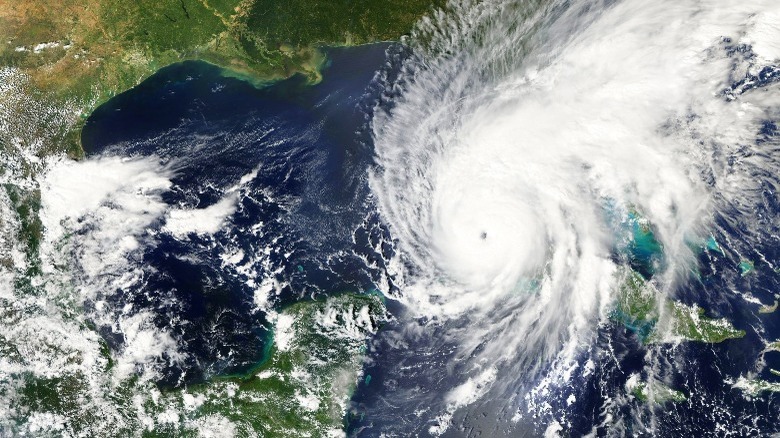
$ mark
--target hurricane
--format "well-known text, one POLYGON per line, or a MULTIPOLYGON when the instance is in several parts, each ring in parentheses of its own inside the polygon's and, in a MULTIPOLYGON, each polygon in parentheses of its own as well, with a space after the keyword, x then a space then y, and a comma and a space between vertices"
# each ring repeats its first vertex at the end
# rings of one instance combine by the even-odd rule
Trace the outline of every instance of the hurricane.
MULTIPOLYGON (((780 432, 780 322, 776 313, 780 299, 780 2, 767 0, 451 0, 431 8, 400 41, 359 45, 310 47, 300 52, 281 46, 290 63, 317 53, 317 74, 309 78, 285 63, 283 77, 254 82, 245 74, 185 56, 79 118, 83 156, 73 157, 51 146, 23 120, 43 119, 60 134, 77 109, 74 100, 57 106, 25 91, 35 80, 15 66, 0 72, 0 436, 537 437, 771 436, 780 432)), ((53 43, 11 49, 20 57, 72 47, 53 43)), ((182 1, 180 14, 197 14, 182 1)))
MULTIPOLYGON (((686 1, 682 2, 603 1, 557 2, 456 2, 449 11, 424 20, 410 40, 413 54, 404 60, 400 75, 388 79, 385 97, 390 103, 372 119, 377 167, 370 172, 370 188, 393 236, 397 253, 392 265, 397 297, 411 312, 405 336, 452 349, 448 368, 441 375, 459 375, 445 393, 434 396, 405 392, 404 397, 430 398, 440 410, 426 433, 443 433, 460 407, 478 400, 509 424, 544 416, 551 434, 573 421, 567 412, 580 396, 573 388, 594 377, 594 364, 617 351, 602 338, 632 259, 620 253, 627 235, 619 224, 640 216, 650 228, 664 255, 647 266, 658 302, 685 295, 700 257, 692 244, 711 235, 731 243, 736 254, 752 253, 776 240, 776 212, 767 214, 763 206, 776 203, 778 166, 774 136, 778 101, 775 75, 780 37, 777 6, 769 2, 686 1)), ((617 421, 620 401, 607 394, 597 420, 611 425, 591 431, 622 436, 642 425, 647 433, 667 432, 655 412, 637 423, 617 421)), ((685 368, 684 354, 655 347, 647 351, 645 371, 653 378, 685 368)), ((705 288, 712 295, 735 292, 705 288)))

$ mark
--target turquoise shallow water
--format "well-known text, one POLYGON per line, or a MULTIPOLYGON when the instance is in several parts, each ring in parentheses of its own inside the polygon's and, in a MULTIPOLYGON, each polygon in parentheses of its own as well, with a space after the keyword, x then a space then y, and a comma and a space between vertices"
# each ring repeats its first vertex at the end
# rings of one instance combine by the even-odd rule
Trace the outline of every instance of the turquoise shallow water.
MULTIPOLYGON (((294 302, 345 291, 369 292, 384 282, 394 287, 385 267, 393 252, 392 238, 373 207, 365 173, 374 163, 372 139, 368 132, 375 105, 392 108, 395 90, 378 83, 395 74, 396 62, 409 54, 391 48, 388 62, 385 45, 368 47, 333 50, 322 84, 311 86, 298 77, 261 89, 222 75, 218 69, 203 63, 186 63, 165 69, 138 87, 102 106, 88 122, 83 135, 90 156, 154 156, 174 169, 173 189, 161 196, 169 206, 202 209, 218 204, 237 181, 257 169, 257 173, 241 191, 236 210, 214 236, 189 236, 185 239, 161 232, 165 223, 155 223, 153 237, 146 241, 136 264, 146 267, 143 286, 113 295, 110 304, 118 310, 130 302, 135 308, 154 311, 156 325, 174 331, 187 347, 188 361, 168 366, 162 385, 201 381, 215 375, 245 374, 266 357, 270 333, 263 309, 256 310, 249 281, 271 276, 282 286, 269 304, 277 309, 294 302), (256 275, 223 263, 223 256, 241 250, 240 264, 252 267, 256 275)), ((772 302, 780 281, 765 260, 775 260, 779 253, 770 236, 777 233, 778 207, 769 195, 759 214, 767 221, 764 238, 745 237, 732 218, 753 219, 738 211, 721 211, 711 235, 695 253, 696 278, 672 290, 671 298, 707 309, 708 317, 727 317, 747 336, 713 345, 688 343, 678 347, 644 346, 641 340, 651 332, 654 323, 618 317, 598 328, 596 343, 590 348, 592 370, 576 369, 571 386, 578 403, 569 406, 567 397, 552 395, 546 400, 554 412, 570 412, 569 433, 574 436, 588 433, 602 421, 598 414, 616 398, 624 395, 628 376, 646 371, 646 352, 652 347, 661 365, 657 374, 691 397, 688 404, 665 405, 658 428, 660 432, 713 430, 720 419, 711 415, 713 403, 730 415, 731 427, 756 421, 761 430, 774 430, 777 407, 771 394, 763 394, 757 403, 735 391, 728 381, 755 369, 766 339, 780 339, 780 323, 773 316, 757 318, 754 307, 729 291, 750 291, 763 302, 772 302)), ((439 325, 421 320, 418 333, 407 337, 407 311, 392 299, 386 304, 397 319, 386 325, 367 350, 370 358, 344 422, 352 436, 376 436, 385 430, 400 436, 425 435, 446 405, 446 394, 462 382, 463 364, 456 361, 457 339, 448 334, 470 330, 461 320, 439 325)), ((611 256, 619 265, 631 267, 648 280, 665 271, 665 255, 654 228, 637 210, 619 215, 615 206, 606 205, 603 212, 616 240, 611 256)), ((512 423, 514 402, 501 397, 536 385, 535 376, 499 376, 498 381, 518 384, 497 395, 485 397, 455 415, 452 437, 477 433, 538 436, 540 431, 534 418, 512 423)), ((768 367, 760 377, 772 380, 768 368, 780 369, 780 352, 763 355, 768 367)), ((102 326, 101 333, 115 349, 122 345, 122 334, 102 326)), ((623 418, 631 418, 638 406, 632 402, 614 409, 623 418)), ((774 137, 774 129, 759 134, 765 143, 774 137)))

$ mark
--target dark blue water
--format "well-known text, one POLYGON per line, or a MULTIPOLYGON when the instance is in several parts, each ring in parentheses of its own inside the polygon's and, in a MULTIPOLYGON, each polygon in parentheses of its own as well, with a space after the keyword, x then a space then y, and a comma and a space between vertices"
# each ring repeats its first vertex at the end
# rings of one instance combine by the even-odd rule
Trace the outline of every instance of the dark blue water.
MULTIPOLYGON (((599 328, 596 342, 582 359, 593 358, 596 368, 587 376, 581 368, 575 371, 568 387, 552 392, 543 400, 549 404, 551 415, 534 418, 527 414, 517 422, 510 421, 518 406, 525 413, 522 399, 539 381, 529 375, 508 392, 494 391, 453 416, 452 425, 443 436, 489 436, 534 437, 543 435, 547 424, 554 420, 564 422, 563 436, 613 436, 612 426, 622 421, 626 436, 722 436, 727 430, 739 436, 768 436, 780 431, 780 395, 766 391, 753 397, 731 386, 740 376, 752 376, 772 382, 779 381, 768 369, 780 370, 780 352, 764 352, 765 342, 780 339, 780 312, 759 315, 756 304, 748 302, 737 293, 749 293, 770 306, 780 295, 780 268, 780 204, 777 193, 780 177, 758 167, 750 170, 760 184, 758 205, 729 204, 715 193, 717 210, 711 235, 720 243, 721 251, 701 247, 691 248, 699 255, 695 268, 672 292, 672 299, 705 309, 709 318, 727 318, 737 328, 747 332, 744 337, 713 344, 686 341, 678 345, 644 345, 641 333, 615 320, 599 328), (643 380, 657 377, 688 396, 685 403, 650 405, 636 399, 615 405, 610 422, 604 417, 616 400, 626 400, 626 382, 635 372, 643 380), (755 270, 743 276, 738 264, 745 259, 755 264, 755 270), (648 356, 654 360, 652 376, 648 372, 648 356), (577 402, 569 406, 567 395, 575 394, 577 402)), ((402 436, 429 436, 429 428, 437 424, 434 416, 444 410, 447 391, 462 382, 463 368, 452 360, 455 345, 443 341, 446 330, 422 325, 413 338, 400 342, 390 326, 374 341, 372 354, 377 358, 365 370, 372 378, 359 384, 348 420, 348 429, 351 435, 368 437, 386 433, 402 436)), ((627 245, 615 247, 614 262, 629 266, 648 280, 665 269, 663 249, 649 232, 641 229, 632 214, 630 222, 616 225, 617 235, 630 231, 635 237, 627 245)), ((748 147, 731 157, 716 156, 730 164, 749 158, 751 154, 762 154, 764 159, 780 159, 780 137, 776 120, 766 120, 755 134, 756 151, 748 147)), ((756 75, 733 78, 733 85, 722 94, 729 103, 742 93, 761 91, 780 80, 779 67, 769 66, 756 75)), ((748 46, 729 52, 733 56, 753 56, 748 46)), ((499 370, 498 381, 517 379, 499 370)), ((745 199, 756 200, 754 193, 746 193, 745 199)))
MULTIPOLYGON (((394 62, 386 61, 387 44, 328 51, 330 62, 319 85, 309 85, 300 76, 258 89, 205 63, 187 62, 165 68, 129 92, 119 95, 92 113, 82 133, 88 155, 154 156, 175 170, 172 189, 162 195, 165 202, 175 207, 204 208, 216 203, 245 175, 259 168, 257 175, 241 190, 237 209, 217 234, 180 239, 164 231, 164 219, 155 224, 135 259, 136 267, 143 267, 144 280, 131 289, 105 292, 115 310, 131 303, 137 311, 153 311, 157 327, 173 331, 188 354, 184 363, 168 362, 159 384, 173 386, 200 381, 214 375, 245 372, 264 359, 270 339, 265 313, 254 309, 252 279, 275 278, 282 290, 271 302, 276 308, 304 299, 345 291, 368 292, 381 281, 391 283, 384 264, 391 254, 390 237, 370 202, 365 172, 372 164, 372 142, 367 128, 376 102, 392 105, 394 73, 405 53, 397 49, 394 62), (240 262, 256 275, 223 263, 223 256, 241 249, 244 255, 240 262)), ((689 343, 676 347, 643 345, 636 333, 617 323, 601 326, 590 356, 597 362, 593 374, 575 373, 570 391, 549 397, 554 412, 569 412, 569 436, 608 435, 601 413, 611 399, 625 394, 625 382, 632 373, 645 373, 645 353, 651 348, 663 362, 657 371, 690 397, 688 403, 644 408, 636 401, 619 408, 619 417, 644 416, 656 411, 660 436, 682 436, 715 429, 718 422, 762 430, 778 430, 776 395, 766 394, 750 401, 726 382, 754 369, 765 339, 780 339, 780 313, 757 316, 755 307, 730 291, 748 291, 770 305, 780 287, 779 276, 765 260, 780 260, 778 206, 771 182, 764 187, 764 203, 749 210, 723 208, 713 235, 721 244, 724 253, 703 250, 699 253, 698 274, 675 291, 675 299, 707 309, 709 317, 727 317, 748 335, 716 345, 689 343), (742 257, 755 261, 755 272, 742 277, 736 267, 742 257), (576 394, 577 404, 568 407, 565 395, 576 394), (726 417, 714 412, 713 405, 731 413, 726 417)), ((352 436, 376 436, 381 432, 425 436, 445 404, 445 394, 462 380, 462 365, 451 362, 457 347, 447 336, 448 326, 428 331, 421 320, 421 335, 412 340, 401 335, 411 321, 392 300, 389 308, 396 317, 371 344, 368 377, 358 385, 346 423, 352 436)), ((489 396, 455 417, 447 436, 540 436, 535 418, 511 423, 517 400, 489 396)), ((662 249, 649 240, 622 249, 632 257, 615 257, 650 278, 661 265, 657 256, 662 249)), ((776 122, 768 121, 755 140, 771 154, 777 144, 776 122)), ((123 336, 109 327, 98 327, 113 349, 122 348, 123 336)), ((780 370, 780 352, 765 355, 767 366, 780 370)), ((531 376, 517 392, 518 401, 536 383, 531 376)), ((630 424, 629 433, 647 437, 647 431, 630 424)), ((750 91, 735 82, 732 93, 750 91)), ((765 82, 773 83, 778 76, 768 71, 765 82)), ((772 182, 776 175, 756 175, 772 182)), ((773 381, 765 369, 761 377, 773 381)))
MULTIPOLYGON (((81 136, 88 155, 153 156, 175 170, 172 189, 161 196, 168 205, 186 208, 205 208, 218 202, 244 176, 259 168, 258 174, 241 191, 237 210, 214 236, 189 235, 185 240, 163 232, 164 222, 156 223, 136 261, 146 275, 138 287, 110 292, 110 300, 118 310, 130 302, 135 310, 153 310, 157 327, 173 331, 189 354, 185 363, 169 363, 160 384, 173 385, 202 380, 212 375, 244 372, 263 359, 269 341, 266 314, 254 310, 252 279, 275 278, 283 288, 273 302, 277 308, 298 300, 343 291, 362 292, 371 290, 383 270, 383 258, 373 249, 384 232, 367 200, 366 170, 372 161, 366 128, 367 116, 374 101, 370 87, 376 70, 384 64, 386 44, 353 48, 328 50, 329 64, 324 70, 322 83, 311 85, 299 76, 259 89, 243 81, 223 76, 221 70, 203 62, 184 62, 163 69, 133 89, 118 96, 96 110, 88 120, 81 136), (245 254, 240 263, 257 272, 251 277, 222 262, 222 257, 239 249, 245 254)), ((105 327, 100 329, 113 348, 121 348, 123 336, 105 327)))

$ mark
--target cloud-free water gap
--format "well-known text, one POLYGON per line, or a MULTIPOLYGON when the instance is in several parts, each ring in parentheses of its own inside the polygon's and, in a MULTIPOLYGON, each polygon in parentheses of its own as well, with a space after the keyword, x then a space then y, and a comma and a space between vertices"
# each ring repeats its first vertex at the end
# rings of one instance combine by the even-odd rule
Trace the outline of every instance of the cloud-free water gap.
MULTIPOLYGON (((203 428, 239 434, 283 425, 295 434, 327 416, 327 433, 338 433, 343 404, 324 407, 335 398, 317 391, 334 389, 341 404, 359 381, 347 423, 352 435, 544 435, 707 434, 722 430, 756 434, 775 431, 778 413, 771 394, 778 387, 780 331, 774 313, 778 296, 776 86, 772 3, 758 1, 736 4, 718 0, 649 3, 640 1, 498 1, 456 2, 420 24, 405 46, 366 52, 361 48, 333 52, 334 63, 323 84, 311 88, 293 80, 257 91, 200 64, 177 66, 123 97, 125 103, 102 113, 106 147, 81 162, 51 158, 40 181, 44 204, 43 276, 30 279, 30 288, 9 292, 0 282, 0 300, 28 305, 23 324, 3 324, 2 337, 22 340, 31 360, 1 345, 0 373, 22 371, 23 396, 45 388, 25 406, 53 406, 45 394, 64 394, 63 407, 33 412, 35 423, 101 410, 100 428, 182 434, 203 428), (264 331, 273 319, 280 353, 270 360, 311 359, 317 372, 255 368, 251 379, 232 379, 264 355, 264 331), (365 339, 381 324, 384 306, 395 315, 369 347, 364 377, 359 375, 365 339), (374 288, 395 299, 382 303, 376 296, 333 293, 374 288), (59 333, 68 335, 53 354, 39 355, 59 333), (186 388, 160 392, 153 380, 186 388), (330 338, 317 330, 326 327, 346 335, 330 338), (110 357, 94 327, 113 345, 110 357), (117 397, 117 381, 131 388, 117 397), (304 384, 310 375, 326 386, 304 384), (307 300, 318 292, 329 300, 307 300), (337 350, 345 361, 325 354, 337 350)), ((3 220, 14 213, 2 198, 3 220)))
MULTIPOLYGON (((95 111, 87 122, 82 135, 89 156, 83 164, 74 164, 74 173, 84 164, 97 172, 123 172, 123 167, 149 172, 167 183, 148 193, 158 211, 123 204, 122 197, 109 192, 102 201, 113 212, 154 215, 139 230, 114 230, 129 236, 103 239, 103 243, 134 240, 122 262, 87 276, 83 289, 88 290, 88 307, 109 344, 121 353, 132 341, 112 319, 148 315, 143 324, 151 333, 156 329, 177 346, 157 360, 164 362, 161 381, 170 386, 218 375, 246 370, 261 360, 270 340, 265 312, 279 306, 335 292, 371 290, 381 273, 378 266, 365 267, 364 256, 374 250, 353 242, 353 234, 372 227, 363 174, 371 159, 359 134, 364 124, 365 91, 383 60, 386 44, 352 49, 332 49, 322 83, 311 86, 300 76, 259 89, 239 80, 222 76, 220 69, 200 62, 187 62, 165 68, 134 89, 116 97, 95 111)), ((100 237, 100 215, 88 213, 75 228, 85 240, 100 237)), ((129 196, 140 193, 144 184, 118 183, 129 196)), ((100 191, 101 187, 82 189, 100 191)))

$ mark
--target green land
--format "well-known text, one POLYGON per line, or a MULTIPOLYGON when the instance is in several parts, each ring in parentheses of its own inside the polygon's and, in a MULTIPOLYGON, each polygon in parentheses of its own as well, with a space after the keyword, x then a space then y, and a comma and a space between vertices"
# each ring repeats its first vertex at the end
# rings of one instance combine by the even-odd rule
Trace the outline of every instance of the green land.
POLYGON ((160 390, 151 382, 140 383, 135 377, 117 383, 107 399, 95 401, 89 378, 78 374, 67 374, 54 378, 26 377, 15 405, 8 407, 15 411, 20 425, 24 425, 27 418, 46 417, 61 420, 36 430, 41 435, 65 433, 74 436, 136 436, 139 432, 148 437, 231 436, 292 437, 314 437, 341 436, 348 400, 361 378, 366 342, 387 319, 382 299, 375 295, 344 294, 321 301, 300 302, 285 309, 277 315, 274 342, 269 359, 245 376, 216 377, 204 383, 177 390, 160 390))
MULTIPOLYGON (((609 315, 611 320, 622 325, 634 333, 643 344, 666 344, 687 341, 707 343, 717 343, 746 336, 746 331, 736 329, 726 318, 711 318, 705 315, 705 310, 696 305, 689 305, 670 298, 657 289, 653 275, 664 268, 664 247, 656 238, 652 224, 632 205, 625 214, 612 220, 616 235, 622 237, 615 249, 630 262, 616 273, 617 285, 615 300, 609 315)), ((669 387, 661 381, 652 377, 652 369, 648 369, 651 378, 642 381, 639 374, 631 375, 626 384, 626 392, 643 403, 660 405, 669 402, 677 403, 686 401, 687 397, 683 392, 669 387)), ((693 244, 697 248, 723 254, 723 249, 711 235, 708 240, 693 244)))
MULTIPOLYGON (((38 217, 40 204, 36 178, 48 156, 65 153, 74 158, 83 157, 80 133, 86 119, 95 108, 117 94, 132 88, 161 68, 184 60, 202 60, 224 68, 225 73, 261 85, 299 73, 313 82, 319 79, 323 58, 320 47, 396 40, 411 31, 418 20, 435 8, 445 6, 445 0, 366 0, 358 2, 347 0, 139 0, 61 0, 54 3, 47 0, 0 0, 0 182, 21 221, 15 236, 26 245, 26 251, 32 258, 28 264, 33 272, 39 267, 35 257, 42 230, 38 217)), ((0 266, 12 266, 12 260, 0 251, 0 266)))
POLYGON ((630 394, 643 403, 663 404, 669 402, 677 403, 686 401, 687 397, 683 392, 673 389, 657 379, 653 379, 649 381, 641 381, 638 374, 634 374, 628 380, 626 384, 626 388, 630 394))
POLYGON ((771 382, 760 379, 747 379, 741 376, 733 386, 733 387, 741 390, 747 394, 754 397, 760 396, 763 392, 780 392, 780 382, 771 382))
MULTIPOLYGON (((146 0, 131 1, 113 0, 60 0, 55 5, 46 0, 0 0, 0 68, 12 67, 23 73, 27 79, 23 85, 27 93, 44 105, 68 108, 67 121, 26 119, 37 138, 21 138, 22 142, 44 139, 48 143, 42 152, 67 151, 75 157, 81 154, 78 133, 84 118, 97 106, 113 96, 132 87, 162 67, 188 59, 204 60, 225 68, 232 73, 260 83, 301 73, 317 81, 322 57, 318 48, 322 45, 349 45, 397 39, 411 30, 415 22, 435 7, 444 6, 443 0, 368 0, 357 2, 346 0, 290 0, 282 2, 266 0, 146 0)), ((22 114, 24 108, 10 108, 22 114)), ((6 106, 14 102, 0 102, 6 106)))
MULTIPOLYGON (((780 382, 773 382, 758 378, 752 377, 741 377, 731 386, 741 390, 751 397, 757 397, 766 392, 774 393, 775 392, 780 392, 780 382)), ((780 352, 780 340, 767 343, 764 353, 769 352, 780 352)), ((771 375, 780 377, 780 371, 770 368, 769 371, 771 375)))
MULTIPOLYGON (((410 32, 421 17, 446 3, 442 0, 327 0, 134 0, 0 0, 0 207, 13 209, 13 220, 0 225, 0 273, 11 275, 15 292, 32 298, 45 295, 40 258, 41 234, 39 176, 50 156, 64 154, 77 159, 84 156, 79 133, 91 111, 112 97, 132 88, 164 66, 187 60, 201 60, 222 67, 225 73, 261 86, 299 73, 315 83, 325 62, 321 48, 396 40, 410 32)), ((97 350, 97 361, 91 364, 78 352, 60 349, 58 342, 46 342, 47 354, 58 367, 31 370, 29 357, 45 353, 24 350, 26 343, 0 337, 0 362, 15 373, 0 376, 15 385, 0 390, 5 418, 14 421, 0 424, 10 434, 41 436, 194 436, 211 433, 215 436, 312 437, 342 435, 346 402, 361 377, 366 338, 376 331, 385 317, 384 305, 378 296, 346 294, 323 301, 306 301, 278 311, 274 345, 267 360, 246 376, 215 377, 204 383, 177 390, 163 390, 138 376, 116 380, 112 353, 91 327, 84 323, 77 308, 62 309, 64 326, 74 326, 85 341, 85 351, 97 350)), ((27 317, 5 297, 1 297, 0 315, 8 325, 27 317)))
POLYGON ((621 323, 636 333, 644 343, 659 343, 681 341, 693 341, 709 343, 718 343, 726 340, 745 336, 745 331, 736 329, 724 318, 716 319, 705 316, 705 311, 697 306, 691 306, 663 297, 651 282, 647 281, 638 273, 627 268, 619 290, 617 301, 611 315, 612 319, 621 323))

